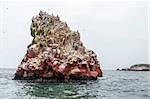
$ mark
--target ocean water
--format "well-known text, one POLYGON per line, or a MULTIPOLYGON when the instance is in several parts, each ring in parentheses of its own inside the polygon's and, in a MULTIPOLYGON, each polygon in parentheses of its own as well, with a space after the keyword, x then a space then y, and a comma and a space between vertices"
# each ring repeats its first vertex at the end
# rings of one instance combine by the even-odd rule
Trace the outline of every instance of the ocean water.
POLYGON ((24 81, 20 81, 12 80, 13 76, 14 76, 15 70, 9 69, 0 69, 0 99, 150 99, 150 72, 134 71, 103 71, 104 74, 103 77, 98 78, 98 80, 94 81, 86 81, 88 82, 82 81, 77 81, 65 83, 29 83, 24 81))

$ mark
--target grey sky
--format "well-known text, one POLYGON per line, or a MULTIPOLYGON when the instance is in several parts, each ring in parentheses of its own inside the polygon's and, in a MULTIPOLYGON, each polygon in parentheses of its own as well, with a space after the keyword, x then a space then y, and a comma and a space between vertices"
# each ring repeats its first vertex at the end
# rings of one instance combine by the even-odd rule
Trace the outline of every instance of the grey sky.
POLYGON ((148 0, 88 0, 57 0, 45 1, 41 0, 41 1, 37 0, 33 1, 34 0, 26 1, 7 1, 3 0, 5 1, 0 1, 0 68, 16 68, 22 59, 25 54, 27 49, 27 45, 31 43, 32 38, 30 34, 30 30, 31 18, 39 13, 40 10, 46 11, 50 14, 59 15, 62 20, 67 22, 71 29, 75 31, 78 30, 81 35, 81 39, 84 45, 88 48, 93 50, 97 53, 102 69, 112 69, 128 67, 131 65, 138 63, 148 63, 148 49, 148 43, 150 40, 148 42, 148 0))

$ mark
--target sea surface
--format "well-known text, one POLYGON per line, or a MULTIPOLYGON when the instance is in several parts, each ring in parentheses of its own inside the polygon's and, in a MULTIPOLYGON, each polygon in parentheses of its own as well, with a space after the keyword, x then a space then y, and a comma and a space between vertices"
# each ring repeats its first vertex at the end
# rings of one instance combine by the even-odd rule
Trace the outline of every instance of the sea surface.
POLYGON ((29 83, 24 81, 20 81, 12 80, 13 76, 14 76, 15 70, 11 69, 0 69, 0 99, 150 99, 150 73, 149 71, 145 72, 139 71, 113 71, 107 70, 103 71, 103 77, 99 77, 98 80, 94 81, 77 81, 65 83, 29 83))

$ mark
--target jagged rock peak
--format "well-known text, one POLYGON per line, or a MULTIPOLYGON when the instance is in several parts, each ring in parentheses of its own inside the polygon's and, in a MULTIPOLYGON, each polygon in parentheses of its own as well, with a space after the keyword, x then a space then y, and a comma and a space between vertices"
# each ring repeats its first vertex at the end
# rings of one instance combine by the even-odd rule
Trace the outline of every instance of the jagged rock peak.
POLYGON ((62 22, 58 16, 50 15, 48 13, 40 11, 39 15, 35 17, 32 18, 31 29, 31 34, 33 38, 33 40, 31 44, 29 44, 27 52, 17 70, 14 79, 46 79, 61 79, 65 80, 74 79, 95 79, 99 76, 102 76, 102 70, 101 72, 99 61, 97 60, 97 56, 92 50, 88 50, 82 43, 80 40, 80 35, 78 31, 71 31, 66 22, 62 22))
POLYGON ((41 35, 39 34, 43 35, 60 32, 66 33, 70 32, 70 30, 67 24, 65 23, 67 22, 64 22, 60 21, 58 14, 57 16, 52 15, 54 14, 50 15, 48 13, 40 11, 39 15, 35 17, 32 18, 31 31, 32 36, 35 37, 37 35, 41 35))
POLYGON ((68 44, 70 41, 71 40, 72 40, 71 43, 74 39, 74 42, 76 42, 82 45, 82 43, 78 41, 80 41, 80 36, 78 30, 77 32, 71 31, 66 22, 64 22, 60 21, 59 17, 58 16, 50 15, 48 13, 40 11, 39 16, 34 17, 32 18, 31 29, 31 35, 34 37, 33 42, 34 43, 36 43, 40 41, 41 40, 42 40, 46 43, 55 43, 61 45, 61 44, 64 45, 68 44))

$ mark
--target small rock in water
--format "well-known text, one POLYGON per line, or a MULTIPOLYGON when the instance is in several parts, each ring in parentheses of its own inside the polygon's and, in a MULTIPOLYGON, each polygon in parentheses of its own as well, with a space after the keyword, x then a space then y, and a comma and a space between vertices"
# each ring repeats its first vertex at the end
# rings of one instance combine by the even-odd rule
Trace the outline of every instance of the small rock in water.
POLYGON ((48 13, 40 11, 39 15, 35 17, 32 18, 31 29, 31 35, 33 39, 32 43, 28 45, 28 49, 21 63, 16 71, 14 79, 22 80, 26 79, 30 80, 45 79, 64 80, 66 81, 72 79, 97 79, 98 75, 100 78, 102 75, 102 71, 101 71, 99 63, 97 59, 97 55, 91 50, 88 50, 83 44, 80 40, 80 35, 78 31, 71 31, 66 22, 61 22, 58 16, 50 15, 48 13))

